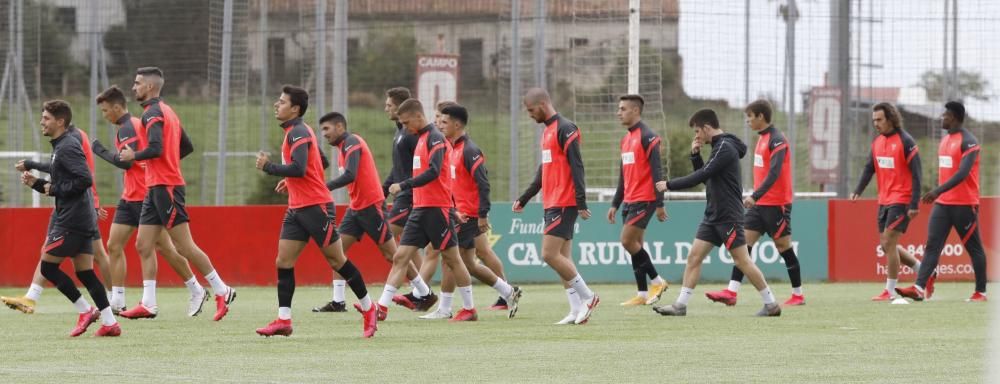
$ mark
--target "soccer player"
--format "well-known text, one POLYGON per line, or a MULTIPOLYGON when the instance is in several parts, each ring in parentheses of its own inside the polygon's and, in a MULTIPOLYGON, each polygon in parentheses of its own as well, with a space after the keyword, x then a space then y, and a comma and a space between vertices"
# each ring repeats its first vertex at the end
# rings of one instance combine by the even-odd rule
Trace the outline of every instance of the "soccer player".
POLYGON ((389 186, 389 193, 398 193, 404 190, 413 190, 413 209, 404 228, 399 248, 393 258, 393 264, 381 297, 378 302, 379 318, 384 319, 388 311, 387 306, 395 294, 411 258, 430 243, 441 252, 442 261, 454 274, 462 300, 462 309, 450 321, 474 321, 478 319, 473 300, 470 274, 459 256, 455 232, 449 161, 450 144, 433 123, 429 123, 423 113, 423 106, 417 99, 409 99, 398 106, 399 121, 410 133, 418 138, 412 160, 412 177, 389 186))
POLYGON ((529 201, 541 190, 543 200, 545 229, 542 239, 542 253, 544 261, 558 274, 563 283, 570 305, 570 313, 556 324, 561 325, 586 323, 600 301, 599 296, 589 288, 578 272, 572 260, 571 250, 575 223, 578 215, 587 221, 591 215, 586 202, 584 170, 580 146, 580 132, 576 124, 558 114, 547 91, 540 88, 533 88, 528 90, 523 98, 523 103, 530 117, 538 123, 545 124, 541 143, 542 161, 533 181, 522 195, 512 205, 512 212, 520 213, 529 201))
MULTIPOLYGON (((385 199, 380 186, 380 180, 373 156, 365 140, 357 134, 348 131, 346 116, 337 112, 331 112, 320 118, 322 135, 330 145, 337 147, 338 164, 341 168, 341 175, 325 184, 332 191, 346 186, 350 197, 350 204, 337 230, 342 240, 342 248, 345 253, 366 234, 375 242, 384 258, 391 263, 397 248, 395 240, 387 227, 383 208, 385 199)), ((347 310, 343 292, 348 282, 334 270, 333 293, 333 300, 323 306, 314 308, 312 312, 343 312, 347 310)), ((412 263, 407 271, 407 278, 413 280, 419 275, 416 268, 412 263)), ((287 190, 285 182, 281 181, 281 190, 287 190)))
POLYGON ((55 198, 56 205, 41 258, 41 273, 71 301, 79 312, 78 321, 70 336, 75 337, 85 333, 89 325, 101 319, 101 326, 95 336, 120 336, 121 330, 110 308, 102 283, 93 270, 93 232, 97 231, 96 220, 90 188, 93 184, 93 178, 78 138, 67 133, 67 128, 73 118, 69 104, 61 100, 53 100, 44 103, 40 124, 44 135, 51 138, 53 149, 48 170, 50 181, 38 178, 26 171, 22 173, 22 182, 36 191, 55 198), (66 256, 72 259, 78 280, 86 287, 97 308, 89 305, 69 277, 58 268, 66 256))
POLYGON ((916 284, 901 290, 897 288, 896 292, 903 296, 918 300, 930 297, 933 291, 933 282, 940 255, 952 227, 954 227, 971 259, 975 277, 975 291, 967 301, 972 302, 986 302, 987 259, 978 228, 979 200, 979 168, 980 146, 975 136, 962 126, 966 115, 964 105, 958 102, 952 101, 946 103, 941 126, 947 133, 940 141, 938 154, 939 174, 938 178, 940 185, 922 196, 921 200, 925 203, 934 203, 928 225, 928 234, 923 265, 915 269, 919 270, 916 284))
MULTIPOLYGON (((389 175, 382 184, 383 194, 389 197, 391 184, 400 183, 410 178, 413 167, 414 152, 416 148, 418 137, 405 128, 399 119, 398 108, 405 101, 411 98, 410 90, 402 86, 387 90, 384 110, 388 118, 395 123, 396 127, 392 150, 392 167, 389 175)), ((438 300, 437 295, 433 293, 427 283, 434 271, 430 267, 428 271, 420 270, 428 275, 421 275, 410 281, 413 291, 404 295, 398 295, 393 301, 414 310, 425 311, 432 307, 438 300)), ((402 190, 396 194, 388 218, 390 228, 395 236, 401 236, 410 215, 413 203, 412 190, 402 190)), ((413 264, 420 268, 423 260, 419 258, 413 258, 413 264)))
MULTIPOLYGON (((805 301, 801 286, 801 273, 798 259, 792 246, 791 232, 791 215, 793 194, 790 164, 791 151, 788 142, 780 131, 771 125, 772 109, 771 104, 765 100, 758 100, 749 104, 744 110, 747 125, 759 135, 754 153, 753 174, 755 191, 743 200, 743 204, 747 209, 745 220, 745 233, 748 246, 748 253, 752 253, 753 246, 765 232, 770 236, 784 261, 792 287, 792 296, 782 305, 789 306, 804 305, 805 301)), ((707 292, 706 295, 710 300, 732 306, 737 303, 737 294, 744 278, 743 272, 734 266, 728 288, 720 291, 707 292)))
MULTIPOLYGON (((41 295, 45 278, 40 270, 42 265, 40 260, 33 275, 31 283, 25 295, 20 297, 0 297, 0 301, 9 307, 27 314, 33 313, 37 301, 41 295)), ((100 232, 98 230, 93 232, 91 240, 94 253, 94 261, 100 270, 106 284, 107 296, 111 296, 113 291, 110 279, 106 278, 110 275, 109 257, 102 241, 100 232)), ((72 124, 67 124, 66 134, 76 139, 85 155, 92 179, 96 180, 95 168, 89 138, 85 131, 77 128, 72 124)), ((15 168, 19 171, 39 170, 48 173, 52 164, 25 159, 17 162, 15 168)), ((92 183, 91 189, 93 204, 96 214, 95 219, 103 220, 107 218, 107 211, 100 207, 96 183, 92 183)), ((50 224, 54 221, 55 211, 50 219, 50 224)))
MULTIPOLYGON (((452 145, 449 161, 450 165, 451 190, 453 195, 459 220, 457 233, 459 250, 461 257, 470 274, 481 282, 494 288, 508 308, 508 318, 514 318, 522 292, 519 287, 509 285, 503 277, 496 274, 489 268, 476 262, 476 255, 487 264, 500 264, 499 259, 491 248, 485 232, 490 228, 488 217, 490 206, 490 187, 484 154, 466 133, 465 128, 469 120, 467 108, 454 104, 443 108, 439 119, 441 131, 452 145)), ((451 303, 455 287, 453 273, 449 268, 443 267, 441 298, 437 310, 421 317, 423 319, 444 319, 452 317, 451 303)))
MULTIPOLYGON (((315 241, 329 264, 339 275, 344 277, 359 300, 358 310, 363 315, 363 338, 373 337, 377 328, 376 314, 360 271, 345 257, 335 225, 335 206, 326 185, 319 143, 312 129, 301 120, 308 107, 308 93, 303 88, 287 85, 282 88, 282 93, 274 105, 276 119, 280 121, 285 134, 282 146, 282 164, 272 163, 266 153, 259 152, 256 163, 257 168, 270 175, 284 177, 283 183, 279 183, 279 191, 286 191, 288 195, 288 207, 282 226, 276 261, 278 280, 278 318, 266 326, 255 330, 258 334, 268 337, 277 335, 290 336, 292 332, 291 304, 295 288, 294 264, 310 238, 315 241)), ((386 233, 382 231, 381 236, 386 237, 386 233)))
POLYGON ((702 183, 706 184, 706 206, 703 220, 699 226, 687 259, 681 291, 675 303, 652 308, 663 316, 686 316, 688 303, 700 276, 703 259, 717 246, 725 246, 731 254, 736 266, 746 275, 761 295, 764 305, 756 316, 780 316, 781 310, 762 273, 752 261, 749 255, 744 236, 744 208, 742 202, 741 172, 739 161, 746 153, 747 147, 738 137, 724 132, 714 111, 710 109, 701 109, 692 115, 688 123, 695 133, 690 157, 695 171, 688 175, 667 181, 659 181, 656 185, 659 191, 688 189, 702 183), (703 144, 711 144, 712 152, 707 162, 702 161, 700 150, 703 144))
POLYGON ((199 270, 212 287, 217 307, 213 320, 218 321, 224 318, 236 296, 236 291, 225 283, 214 268, 208 256, 197 246, 192 237, 184 201, 185 183, 180 166, 180 158, 183 136, 180 120, 171 107, 162 100, 160 95, 164 82, 163 72, 157 67, 138 68, 132 90, 144 109, 140 123, 140 142, 146 146, 139 152, 126 145, 119 152, 119 161, 143 161, 146 165, 146 183, 147 191, 141 212, 136 246, 143 266, 143 293, 141 302, 131 309, 121 312, 121 316, 129 319, 155 318, 158 312, 156 297, 156 245, 164 229, 168 233, 178 252, 199 270))
POLYGON ((654 213, 660 222, 666 221, 667 216, 663 203, 663 194, 655 190, 654 182, 662 180, 662 175, 659 150, 661 140, 659 136, 646 126, 641 117, 644 101, 640 95, 629 94, 620 97, 617 114, 620 122, 626 128, 627 132, 620 142, 621 159, 618 186, 607 215, 608 222, 614 225, 616 212, 625 203, 622 213, 624 223, 620 236, 621 243, 631 256, 634 276, 637 284, 637 295, 621 304, 623 307, 654 304, 668 286, 667 282, 659 275, 648 253, 643 247, 643 240, 646 227, 654 213), (647 283, 647 277, 652 281, 652 288, 647 283))
MULTIPOLYGON (((106 149, 96 138, 91 144, 95 154, 114 166, 124 170, 124 188, 111 226, 108 244, 112 268, 110 272, 112 284, 111 306, 115 313, 125 310, 125 294, 126 262, 124 248, 128 240, 138 228, 143 201, 147 192, 144 165, 136 162, 126 162, 118 159, 118 151, 128 145, 133 151, 141 149, 140 133, 141 121, 128 112, 125 94, 116 86, 112 86, 101 93, 96 100, 104 118, 117 126, 114 151, 106 149)), ((185 283, 190 294, 187 316, 198 316, 208 297, 207 293, 194 276, 187 261, 176 250, 167 233, 162 232, 156 242, 156 249, 185 283)), ((194 150, 190 145, 181 145, 181 160, 194 150)), ((182 143, 190 144, 189 140, 182 139, 182 143)))
POLYGON ((880 236, 880 245, 887 258, 887 275, 886 286, 882 293, 872 298, 873 301, 888 301, 893 300, 901 262, 917 271, 922 264, 907 252, 899 253, 897 247, 899 238, 906 230, 911 219, 917 216, 920 190, 921 165, 916 141, 902 128, 902 119, 896 108, 888 103, 878 103, 872 109, 873 123, 878 133, 872 143, 869 158, 855 191, 850 197, 852 201, 857 200, 870 181, 873 175, 877 177, 879 210, 877 219, 880 236))

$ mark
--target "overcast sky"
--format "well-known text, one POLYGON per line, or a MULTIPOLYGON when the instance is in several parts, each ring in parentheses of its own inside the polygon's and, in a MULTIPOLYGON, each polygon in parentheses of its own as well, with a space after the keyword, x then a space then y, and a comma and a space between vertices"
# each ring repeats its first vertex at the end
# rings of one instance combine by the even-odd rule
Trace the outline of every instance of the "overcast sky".
MULTIPOLYGON (((852 14, 877 21, 862 24, 859 35, 856 22, 852 32, 852 57, 856 57, 860 46, 862 64, 881 66, 877 68, 862 68, 859 79, 856 69, 852 71, 852 85, 883 87, 909 87, 917 84, 922 73, 929 69, 941 70, 944 58, 944 0, 886 0, 865 2, 861 10, 852 9, 852 14)), ((680 0, 680 52, 684 62, 684 85, 688 94, 695 97, 727 99, 733 106, 746 104, 744 93, 744 40, 745 0, 716 0, 710 1, 680 0)), ((987 93, 993 97, 989 102, 966 101, 969 114, 979 119, 1000 120, 1000 0, 963 0, 959 2, 958 43, 958 66, 962 70, 979 72, 991 83, 987 93)), ((785 52, 785 24, 777 14, 778 6, 788 0, 751 0, 750 23, 750 99, 769 94, 780 102, 785 99, 782 94, 785 52)), ((801 92, 823 84, 828 67, 830 24, 830 0, 798 0, 801 16, 796 28, 795 88, 801 92)), ((801 98, 795 108, 801 111, 801 98)))

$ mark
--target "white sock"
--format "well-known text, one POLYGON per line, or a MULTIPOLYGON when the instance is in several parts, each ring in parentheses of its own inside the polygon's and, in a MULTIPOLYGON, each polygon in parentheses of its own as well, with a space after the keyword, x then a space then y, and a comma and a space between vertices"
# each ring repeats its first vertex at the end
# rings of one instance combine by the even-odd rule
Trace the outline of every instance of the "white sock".
POLYGON ((89 312, 91 306, 83 296, 82 296, 76 300, 73 304, 76 310, 81 314, 89 312))
POLYGON ((498 278, 496 282, 492 287, 494 289, 499 293, 501 297, 508 298, 512 295, 513 291, 513 287, 508 284, 507 282, 500 278, 498 278))
POLYGON ((898 279, 887 279, 886 282, 886 288, 885 288, 891 295, 895 295, 895 290, 897 283, 898 279))
POLYGON ((117 323, 110 306, 103 309, 105 310, 100 311, 100 318, 102 326, 109 326, 113 325, 117 323))
POLYGON ((742 283, 740 281, 730 280, 727 290, 734 292, 738 292, 740 288, 742 283))
POLYGON ((422 297, 427 295, 430 293, 430 289, 426 283, 422 279, 420 275, 411 280, 410 283, 414 291, 413 293, 415 297, 422 297))
POLYGON ((793 294, 798 295, 803 295, 801 286, 799 287, 793 287, 792 290, 793 294))
POLYGON ((680 292, 676 301, 677 304, 687 305, 690 299, 693 295, 693 288, 681 287, 680 292))
POLYGON ((333 280, 333 289, 332 300, 335 302, 345 302, 345 294, 346 280, 333 280))
POLYGON ((111 306, 117 308, 125 306, 124 290, 125 291, 124 287, 114 286, 112 288, 112 293, 110 301, 111 306))
POLYGON ((27 298, 35 301, 39 300, 40 297, 44 289, 44 287, 40 285, 32 283, 29 288, 25 296, 27 298))
POLYGON ((765 305, 766 304, 772 304, 776 301, 775 297, 769 287, 770 286, 765 286, 765 288, 759 291, 760 294, 765 305))
POLYGON ((112 300, 113 292, 111 290, 107 290, 109 291, 106 291, 106 297, 110 304, 111 298, 112 300))
POLYGON ((441 292, 440 299, 438 307, 438 311, 442 313, 452 313, 452 307, 454 292, 441 292))
POLYGON ((648 292, 646 291, 637 291, 637 296, 644 298, 648 298, 648 292))
POLYGON ((229 293, 229 288, 223 281, 216 271, 214 270, 205 276, 205 279, 209 282, 215 295, 225 295, 229 293))
POLYGON ((291 314, 292 316, 291 308, 289 307, 279 307, 278 310, 278 319, 283 320, 291 320, 291 314))
POLYGON ((157 306, 156 295, 156 280, 143 280, 143 293, 141 302, 144 307, 148 308, 153 308, 157 306))
POLYGON ((585 282, 579 274, 569 281, 570 285, 576 290, 578 296, 580 296, 581 301, 586 301, 591 299, 594 295, 585 282))
POLYGON ((666 282, 661 276, 657 275, 656 277, 651 280, 651 283, 657 285, 662 285, 666 284, 666 282))
POLYGON ((566 291, 571 310, 570 314, 578 314, 582 306, 583 306, 582 301, 574 288, 567 288, 566 291))
POLYGON ((391 286, 393 285, 385 284, 383 292, 377 304, 387 307, 392 304, 392 297, 397 293, 397 287, 391 286))
POLYGON ((458 288, 459 292, 462 299, 463 305, 463 309, 471 310, 474 309, 473 295, 472 290, 472 285, 458 288))
POLYGON ((367 311, 371 308, 372 304, 372 302, 369 295, 366 294, 365 296, 359 299, 359 303, 362 309, 362 310, 367 311))
POLYGON ((189 280, 185 281, 185 284, 191 294, 194 295, 198 294, 199 295, 205 290, 199 283, 196 278, 197 277, 192 276, 189 280))

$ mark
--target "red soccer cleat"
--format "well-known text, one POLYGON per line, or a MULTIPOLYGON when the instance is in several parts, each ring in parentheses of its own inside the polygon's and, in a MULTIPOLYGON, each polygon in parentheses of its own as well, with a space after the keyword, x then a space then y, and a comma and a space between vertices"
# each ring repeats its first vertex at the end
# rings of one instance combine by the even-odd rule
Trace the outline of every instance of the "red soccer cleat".
POLYGON ((912 299, 916 301, 920 301, 924 300, 925 296, 924 291, 920 290, 914 285, 906 288, 895 288, 896 293, 903 297, 912 299))
POLYGON ((256 333, 265 337, 276 336, 290 336, 293 332, 291 319, 286 320, 276 319, 264 327, 256 329, 256 333))
POLYGON ((965 301, 970 302, 987 302, 988 300, 986 295, 980 292, 976 291, 970 298, 965 301))
POLYGON ((217 311, 213 319, 215 321, 219 321, 223 319, 227 314, 229 310, 229 305, 234 301, 236 297, 236 293, 234 288, 230 287, 226 295, 215 295, 217 311))
POLYGON ((393 295, 392 300, 395 304, 408 308, 406 309, 415 310, 417 305, 414 302, 415 298, 412 293, 404 295, 393 295))
POLYGON ((785 302, 781 305, 788 307, 786 306, 796 306, 805 305, 804 295, 796 294, 792 294, 791 298, 790 298, 785 302))
POLYGON ((78 321, 74 329, 70 333, 70 337, 76 337, 84 333, 90 325, 98 320, 100 316, 100 312, 96 308, 92 307, 88 312, 79 314, 78 321))
POLYGON ((378 312, 377 304, 373 303, 368 311, 363 311, 360 304, 355 304, 355 308, 363 315, 363 338, 370 338, 374 336, 378 328, 377 324, 378 320, 378 312))
POLYGON ((102 325, 95 333, 95 337, 116 337, 121 335, 121 329, 117 321, 114 325, 106 326, 102 325))
POLYGON ((929 299, 933 296, 934 290, 934 285, 936 280, 937 274, 935 271, 928 279, 926 285, 924 293, 925 293, 925 299, 929 299))
POLYGON ((725 304, 727 306, 732 306, 736 305, 738 293, 727 289, 723 289, 725 290, 707 292, 706 297, 711 301, 725 304))
POLYGON ((156 317, 158 313, 158 308, 156 307, 148 308, 140 302, 139 305, 127 310, 119 312, 119 316, 128 319, 152 319, 156 317))
POLYGON ((878 295, 871 298, 872 301, 889 301, 893 299, 893 297, 889 291, 885 289, 884 289, 881 294, 878 295))
POLYGON ((478 316, 477 312, 474 308, 472 309, 466 309, 462 308, 451 320, 450 318, 449 322, 478 321, 478 316))
MULTIPOLYGON (((388 308, 377 303, 373 303, 373 307, 375 308, 376 312, 377 321, 385 321, 388 312, 388 308)), ((360 303, 355 303, 354 308, 359 312, 364 313, 365 311, 361 307, 360 303)))

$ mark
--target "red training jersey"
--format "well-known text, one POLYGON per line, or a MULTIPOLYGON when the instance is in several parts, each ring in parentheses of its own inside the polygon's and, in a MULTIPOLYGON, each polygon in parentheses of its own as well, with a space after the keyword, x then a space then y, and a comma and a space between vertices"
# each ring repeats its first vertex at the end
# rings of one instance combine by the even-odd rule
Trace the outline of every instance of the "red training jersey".
POLYGON ((951 189, 938 195, 936 203, 947 205, 979 205, 979 164, 980 146, 976 138, 968 130, 960 129, 941 138, 938 154, 939 174, 939 185, 944 184, 958 171, 962 160, 969 156, 974 156, 974 163, 968 176, 951 189))
POLYGON ((144 110, 141 121, 142 130, 146 138, 146 145, 148 145, 150 129, 157 125, 161 127, 162 150, 159 156, 146 160, 146 187, 161 186, 183 186, 185 183, 180 166, 181 123, 174 110, 159 98, 153 98, 142 103, 144 110))
POLYGON ((298 118, 286 122, 281 125, 285 132, 285 137, 282 144, 282 164, 287 165, 293 163, 293 153, 302 146, 307 146, 304 176, 299 177, 285 177, 288 194, 288 202, 289 208, 300 208, 315 205, 324 205, 334 201, 326 186, 322 156, 313 129, 298 118))
POLYGON ((871 145, 871 160, 874 165, 878 188, 878 203, 882 205, 899 204, 909 205, 913 200, 913 175, 910 169, 909 165, 918 152, 917 144, 910 135, 904 131, 898 129, 888 135, 879 134, 873 141, 871 145))
POLYGON ((754 154, 753 165, 754 189, 759 190, 765 186, 764 182, 772 168, 772 163, 776 163, 776 156, 781 156, 782 160, 777 178, 756 202, 756 205, 769 206, 782 206, 791 204, 793 200, 792 177, 790 168, 791 164, 790 156, 791 152, 788 143, 783 134, 772 126, 762 131, 759 135, 754 154))
POLYGON ((420 180, 419 176, 433 167, 437 167, 438 175, 427 183, 413 188, 413 208, 430 207, 441 207, 448 208, 453 207, 451 189, 450 164, 449 158, 451 149, 451 145, 441 133, 432 124, 420 130, 413 158, 411 181, 420 180))
POLYGON ((372 155, 366 142, 358 134, 346 134, 349 135, 337 144, 338 163, 342 174, 348 158, 357 153, 359 157, 354 181, 347 186, 350 199, 350 209, 357 211, 363 209, 374 204, 381 204, 385 199, 382 189, 377 169, 372 155))

